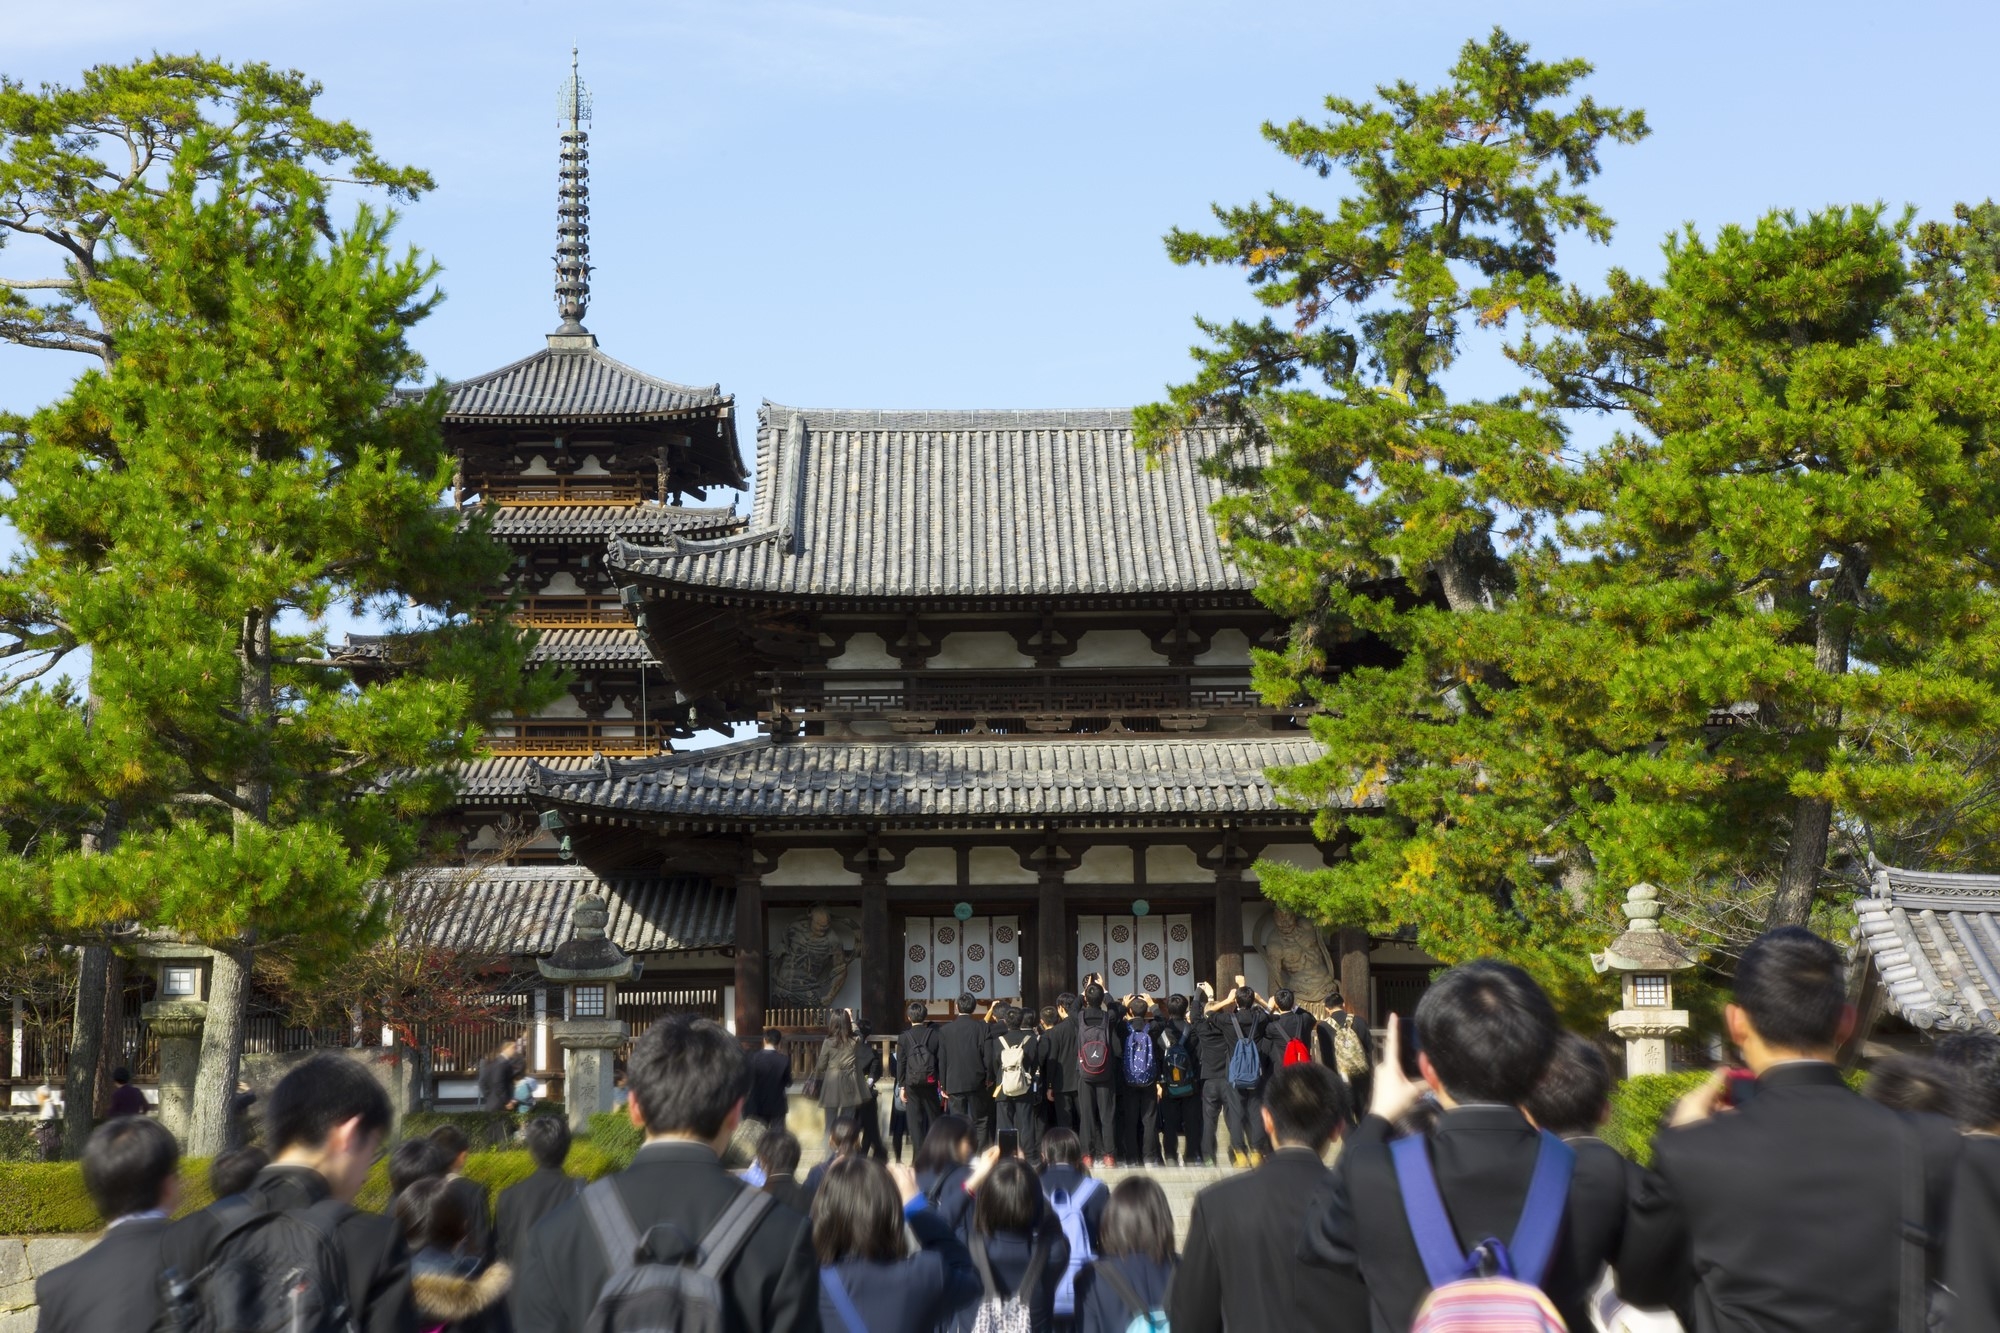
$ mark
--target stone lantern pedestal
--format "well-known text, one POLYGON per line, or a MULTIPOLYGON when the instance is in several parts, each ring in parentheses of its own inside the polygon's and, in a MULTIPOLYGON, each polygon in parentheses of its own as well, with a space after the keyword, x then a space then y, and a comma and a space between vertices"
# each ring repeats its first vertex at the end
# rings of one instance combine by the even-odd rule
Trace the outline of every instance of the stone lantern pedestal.
POLYGON ((564 1019, 549 1024, 550 1034, 565 1053, 565 1108, 573 1132, 586 1131, 590 1116, 613 1109, 616 1052, 627 1040, 628 1026, 616 1017, 616 985, 637 978, 642 964, 628 957, 607 936, 608 910, 603 899, 587 895, 577 901, 572 913, 572 937, 536 965, 544 978, 563 983, 564 1019))
POLYGON ((212 955, 206 947, 154 939, 140 944, 136 951, 154 970, 159 998, 142 1005, 141 1015, 159 1041, 159 1114, 162 1125, 184 1144, 191 1127, 193 1100, 206 1007, 206 998, 212 955))
POLYGON ((1603 953, 1591 957, 1596 971, 1620 974, 1623 1006, 1609 1017, 1609 1029, 1627 1042, 1627 1076, 1669 1073, 1669 1042, 1690 1027, 1689 1012, 1672 1007, 1672 973, 1695 966, 1691 951, 1659 928, 1659 889, 1643 882, 1630 888, 1623 908, 1629 928, 1603 953))

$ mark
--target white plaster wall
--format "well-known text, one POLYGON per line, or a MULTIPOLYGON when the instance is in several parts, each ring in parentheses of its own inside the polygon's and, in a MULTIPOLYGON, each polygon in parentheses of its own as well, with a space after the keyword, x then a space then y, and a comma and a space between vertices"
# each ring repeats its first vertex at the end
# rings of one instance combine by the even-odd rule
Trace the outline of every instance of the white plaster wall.
POLYGON ((1064 882, 1074 884, 1103 883, 1129 884, 1135 882, 1133 850, 1129 847, 1098 845, 1086 849, 1078 864, 1067 873, 1064 882))
POLYGON ((1262 996, 1269 995, 1269 972, 1259 946, 1261 941, 1268 939, 1272 925, 1273 905, 1265 899, 1243 902, 1243 937, 1246 943, 1243 971, 1249 984, 1262 996))
POLYGON ((969 877, 972 884, 1036 884, 1038 877, 1036 872, 1023 866, 1020 857, 1011 847, 974 847, 969 852, 969 877))
POLYGON ((563 694, 532 716, 539 718, 551 718, 562 719, 585 718, 587 714, 583 707, 573 695, 563 694))
POLYGON ((603 465, 596 454, 590 454, 585 456, 575 475, 582 476, 607 476, 612 475, 603 465))
POLYGON ((762 881, 765 885, 795 885, 836 887, 859 886, 861 875, 847 869, 838 850, 830 848, 795 848, 783 852, 775 865, 763 872, 762 881))
POLYGON ((829 666, 836 669, 895 670, 901 668, 898 659, 889 653, 881 635, 873 633, 856 633, 848 639, 843 652, 829 661, 829 666))
POLYGON ((1063 659, 1064 667, 1113 667, 1128 666, 1154 667, 1166 664, 1165 656, 1155 651, 1145 634, 1138 630, 1091 630, 1081 635, 1076 652, 1063 659))
POLYGON ((1004 632, 954 632, 945 635, 938 654, 929 660, 928 666, 933 669, 1008 669, 1032 667, 1033 659, 1021 653, 1012 635, 1004 632))
POLYGON ((887 882, 892 885, 957 885, 957 857, 954 849, 946 847, 926 847, 910 850, 902 868, 887 875, 887 882))
POLYGON ((1195 666, 1247 666, 1251 664, 1250 645, 1246 632, 1238 629, 1227 628, 1214 632, 1208 650, 1193 659, 1195 666))
POLYGON ((586 594, 586 590, 579 585, 571 572, 566 570, 560 570, 555 573, 540 591, 540 596, 581 596, 586 594))
POLYGON ((1215 879, 1215 872, 1201 864, 1194 848, 1183 845, 1154 845, 1146 848, 1146 876, 1149 883, 1212 883, 1215 879))
MULTIPOLYGON (((1296 844, 1276 844, 1265 847, 1258 859, 1272 861, 1314 870, 1326 868, 1324 855, 1316 845, 1309 843, 1296 844)), ((1245 871, 1245 879, 1249 882, 1259 882, 1254 867, 1245 871)))
POLYGON ((554 476, 554 472, 543 455, 534 454, 524 469, 522 475, 527 476, 554 476))

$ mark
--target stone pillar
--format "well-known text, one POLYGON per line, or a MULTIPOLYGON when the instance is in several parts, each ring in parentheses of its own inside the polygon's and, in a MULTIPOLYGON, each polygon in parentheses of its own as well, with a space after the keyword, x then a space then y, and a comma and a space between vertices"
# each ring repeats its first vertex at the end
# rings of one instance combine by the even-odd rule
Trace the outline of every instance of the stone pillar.
POLYGON ((565 1109, 573 1134, 588 1131, 590 1115, 612 1111, 615 1086, 615 1055, 626 1040, 627 1024, 615 1019, 574 1019, 552 1024, 554 1038, 565 1053, 565 1109))
POLYGON ((159 1114, 162 1125, 184 1144, 191 1128, 194 1092, 206 1006, 201 1000, 167 1000, 148 1002, 141 1012, 159 1040, 159 1114))
POLYGON ((1371 1008, 1371 990, 1370 939, 1366 930, 1347 927, 1339 930, 1336 939, 1338 966, 1343 997, 1366 1021, 1374 1022, 1371 1008))

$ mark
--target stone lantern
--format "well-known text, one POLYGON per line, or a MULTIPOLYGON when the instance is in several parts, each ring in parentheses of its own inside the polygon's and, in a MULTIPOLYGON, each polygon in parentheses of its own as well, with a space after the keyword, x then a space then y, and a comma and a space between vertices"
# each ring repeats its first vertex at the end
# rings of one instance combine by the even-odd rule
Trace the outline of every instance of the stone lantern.
POLYGON ((184 1144, 191 1125, 193 1099, 212 963, 212 952, 204 946, 168 940, 141 941, 135 952, 149 964, 156 981, 157 998, 142 1006, 142 1016, 159 1041, 159 1114, 162 1125, 184 1144))
POLYGON ((1659 889, 1644 882, 1630 888, 1623 909, 1629 925, 1604 953, 1591 956, 1596 971, 1620 974, 1622 1007, 1609 1017, 1609 1029, 1627 1042, 1627 1076, 1668 1072, 1668 1041, 1690 1027, 1688 1012, 1673 1007, 1672 973, 1695 966, 1688 948, 1659 928, 1659 889))
POLYGON ((630 958, 607 937, 608 909, 603 898, 588 894, 577 901, 572 912, 572 935, 549 958, 537 961, 542 977, 564 986, 564 1019, 550 1024, 550 1033, 565 1052, 565 1102, 572 1131, 587 1131, 589 1116, 613 1108, 615 1054, 627 1038, 627 1025, 616 1017, 617 984, 638 978, 641 962, 630 958))

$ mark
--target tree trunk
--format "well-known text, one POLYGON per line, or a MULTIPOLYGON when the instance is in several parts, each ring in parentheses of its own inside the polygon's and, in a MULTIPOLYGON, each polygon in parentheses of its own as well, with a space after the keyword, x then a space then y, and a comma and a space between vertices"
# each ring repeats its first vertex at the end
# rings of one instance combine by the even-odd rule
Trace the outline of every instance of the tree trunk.
POLYGON ((1450 611, 1461 614, 1495 610, 1495 595, 1488 576, 1499 564, 1489 531, 1483 528, 1461 535, 1453 541, 1451 548, 1434 562, 1433 568, 1450 611))
POLYGON ((93 944, 81 948, 68 1068, 64 1085, 64 1114, 62 1134, 62 1156, 67 1159, 79 1158, 94 1126, 95 1094, 104 1027, 105 1000, 111 951, 107 945, 93 944))
MULTIPOLYGON (((1825 864, 1833 813, 1832 802, 1820 797, 1800 797, 1795 806, 1786 854, 1765 924, 1766 929, 1807 924, 1825 864)), ((1858 552, 1845 558, 1829 579, 1816 617, 1814 670, 1827 676, 1840 677, 1848 671, 1853 611, 1868 577, 1868 563, 1858 552)), ((1839 707, 1831 706, 1814 719, 1815 727, 1838 731, 1842 718, 1839 707)), ((1804 765, 1805 772, 1824 771, 1825 754, 1813 754, 1804 765)))
POLYGON ((209 1158, 227 1150, 230 1146, 230 1104, 237 1089, 250 983, 252 950, 247 946, 215 949, 186 1153, 188 1157, 209 1158))
POLYGON ((124 958, 112 950, 106 969, 102 1032, 93 1116, 100 1121, 108 1116, 113 1085, 112 1076, 114 1070, 125 1065, 124 990, 127 969, 124 958))

